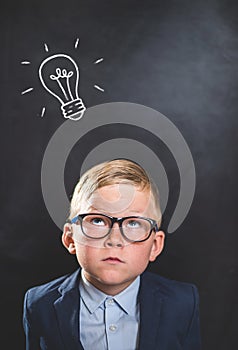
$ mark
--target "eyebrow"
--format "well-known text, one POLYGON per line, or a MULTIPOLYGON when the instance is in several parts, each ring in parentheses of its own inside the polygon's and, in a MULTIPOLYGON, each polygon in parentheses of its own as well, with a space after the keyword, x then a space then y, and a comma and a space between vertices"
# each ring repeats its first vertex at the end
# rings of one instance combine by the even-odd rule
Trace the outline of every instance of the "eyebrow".
MULTIPOLYGON (((96 212, 108 215, 110 215, 110 213, 107 213, 109 212, 102 209, 99 209, 93 206, 91 206, 88 208, 96 211, 96 212)), ((135 214, 139 214, 141 216, 143 213, 143 211, 133 210, 131 211, 130 212, 130 213, 135 214)))
POLYGON ((96 211, 105 212, 106 213, 103 209, 99 209, 93 206, 91 206, 88 208, 96 211))

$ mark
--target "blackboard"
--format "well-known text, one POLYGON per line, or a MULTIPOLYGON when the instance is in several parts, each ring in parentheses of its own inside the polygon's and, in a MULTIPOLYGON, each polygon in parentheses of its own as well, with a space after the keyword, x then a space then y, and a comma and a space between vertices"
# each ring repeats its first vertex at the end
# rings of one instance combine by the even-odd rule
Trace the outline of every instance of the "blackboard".
MULTIPOLYGON (((60 241, 61 232, 50 217, 43 199, 41 187, 41 169, 43 156, 48 143, 55 131, 65 122, 58 101, 52 98, 43 87, 38 76, 38 69, 43 60, 50 55, 62 53, 71 56, 80 66, 80 95, 88 108, 104 103, 129 102, 147 106, 165 115, 180 131, 187 143, 193 156, 196 172, 196 188, 194 200, 188 216, 173 235, 167 238, 165 251, 149 269, 167 277, 194 283, 199 289, 203 350, 235 349, 237 342, 237 245, 238 241, 235 226, 236 208, 235 199, 237 159, 238 64, 237 22, 238 6, 235 1, 210 0, 204 1, 159 1, 151 0, 93 1, 70 0, 66 1, 2 1, 0 6, 1 26, 1 158, 1 277, 1 322, 3 333, 1 339, 2 349, 24 349, 24 336, 21 324, 23 295, 28 288, 69 272, 76 268, 76 261, 69 256, 60 241)), ((122 125, 118 128, 110 126, 94 130, 79 141, 70 154, 65 173, 66 188, 69 196, 77 179, 81 163, 89 151, 98 144, 114 137, 133 138, 131 129, 122 125)), ((159 140, 145 130, 137 130, 135 139, 146 144, 157 153, 168 172, 170 187, 169 205, 165 213, 165 222, 168 222, 178 197, 179 177, 173 157, 159 140)))

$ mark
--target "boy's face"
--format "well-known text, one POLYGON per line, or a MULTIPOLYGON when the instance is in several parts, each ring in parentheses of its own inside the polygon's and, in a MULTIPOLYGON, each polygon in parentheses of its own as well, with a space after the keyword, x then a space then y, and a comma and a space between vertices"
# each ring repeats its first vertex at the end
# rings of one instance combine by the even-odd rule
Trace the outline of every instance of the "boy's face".
MULTIPOLYGON (((117 223, 115 223, 111 232, 107 237, 101 239, 100 247, 96 247, 91 245, 80 244, 77 237, 79 226, 66 224, 64 228, 62 239, 63 243, 71 254, 76 254, 78 261, 84 272, 85 278, 97 288, 107 294, 114 295, 119 293, 132 283, 136 277, 144 271, 150 261, 154 261, 161 252, 164 244, 164 235, 163 231, 153 232, 146 241, 128 244, 122 236, 117 223)), ((141 216, 153 219, 158 221, 158 211, 156 209, 153 197, 148 190, 141 191, 135 186, 128 184, 118 184, 103 187, 95 191, 87 202, 82 205, 80 213, 100 213, 115 217, 136 216, 141 216)))

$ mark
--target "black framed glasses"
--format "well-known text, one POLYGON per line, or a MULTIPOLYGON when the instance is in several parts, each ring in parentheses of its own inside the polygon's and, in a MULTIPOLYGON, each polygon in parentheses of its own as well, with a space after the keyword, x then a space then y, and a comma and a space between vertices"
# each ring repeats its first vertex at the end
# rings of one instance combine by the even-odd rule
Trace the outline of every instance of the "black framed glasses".
POLYGON ((119 228, 122 235, 127 241, 134 242, 143 242, 149 238, 153 230, 156 232, 159 231, 159 228, 156 221, 152 219, 139 216, 130 216, 118 218, 98 213, 88 213, 84 214, 80 214, 67 222, 73 224, 80 225, 83 234, 87 237, 93 239, 100 239, 104 238, 109 235, 115 223, 119 223, 119 228))

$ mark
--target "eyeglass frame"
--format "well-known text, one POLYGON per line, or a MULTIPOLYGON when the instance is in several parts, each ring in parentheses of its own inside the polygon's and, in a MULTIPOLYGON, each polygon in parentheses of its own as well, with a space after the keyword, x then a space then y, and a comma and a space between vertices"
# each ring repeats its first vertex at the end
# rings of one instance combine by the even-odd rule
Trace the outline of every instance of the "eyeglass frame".
POLYGON ((114 224, 118 222, 119 226, 120 232, 123 238, 130 242, 135 243, 139 243, 148 240, 151 235, 153 230, 156 232, 158 232, 160 228, 155 220, 150 218, 139 216, 133 216, 119 217, 115 217, 100 213, 85 213, 83 214, 79 214, 70 220, 71 219, 67 220, 67 223, 74 224, 78 221, 80 221, 80 224, 82 232, 85 236, 91 239, 97 240, 102 239, 110 235, 112 229, 114 224), (90 215, 98 215, 103 216, 111 220, 111 225, 107 234, 106 234, 102 237, 92 237, 86 234, 83 229, 82 224, 84 218, 90 215), (123 231, 122 224, 126 219, 131 219, 129 218, 143 219, 150 223, 151 227, 151 228, 148 235, 145 239, 141 240, 132 240, 127 237, 126 236, 123 231))

